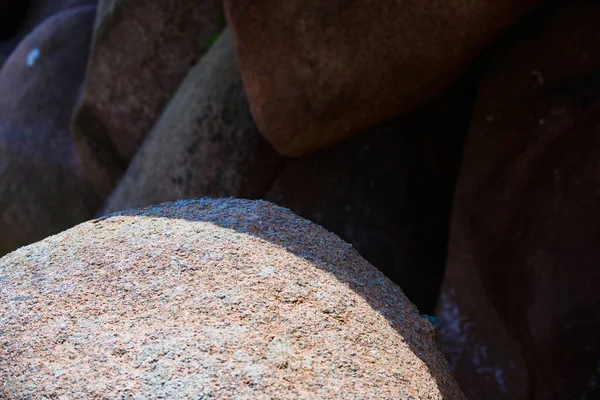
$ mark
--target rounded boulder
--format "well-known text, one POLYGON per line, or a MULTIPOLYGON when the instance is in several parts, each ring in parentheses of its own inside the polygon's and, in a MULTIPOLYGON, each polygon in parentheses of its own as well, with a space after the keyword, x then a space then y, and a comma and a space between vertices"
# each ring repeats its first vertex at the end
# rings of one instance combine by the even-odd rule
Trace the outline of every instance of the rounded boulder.
POLYGON ((117 213, 81 225, 9 254, 0 260, 0 392, 1 398, 174 398, 400 398, 463 399, 436 344, 433 327, 404 296, 400 289, 364 260, 352 247, 325 229, 268 202, 230 199, 200 199, 117 213))

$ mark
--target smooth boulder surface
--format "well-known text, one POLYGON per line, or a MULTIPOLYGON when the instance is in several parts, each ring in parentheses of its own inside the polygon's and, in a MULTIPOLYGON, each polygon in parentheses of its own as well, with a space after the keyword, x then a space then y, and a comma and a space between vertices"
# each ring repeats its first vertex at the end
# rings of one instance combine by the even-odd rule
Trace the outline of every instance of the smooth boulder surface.
MULTIPOLYGON (((600 396, 600 340, 600 292, 597 287, 600 280, 600 223, 600 40, 600 3, 594 0, 555 2, 505 40, 489 59, 479 84, 457 189, 454 212, 457 219, 450 246, 450 268, 460 268, 460 264, 452 261, 468 255, 484 290, 500 321, 518 342, 527 368, 524 376, 528 398, 570 398, 595 399, 600 396), (455 237, 464 242, 459 249, 455 237)), ((472 316, 474 329, 485 326, 480 314, 472 316)), ((458 299, 471 295, 470 287, 463 287, 463 291, 455 294, 458 299)), ((461 386, 469 371, 455 372, 461 386)), ((449 270, 448 274, 458 276, 465 273, 449 270)), ((465 347, 477 345, 475 341, 467 341, 465 347)), ((508 359, 502 356, 496 359, 502 363, 508 359)), ((507 352, 504 347, 494 352, 507 352)), ((446 334, 442 325, 442 338, 446 334)))
POLYGON ((146 136, 150 131, 166 105, 190 69, 201 57, 225 26, 221 0, 176 1, 166 0, 101 0, 99 4, 94 37, 82 100, 74 116, 73 129, 88 177, 99 194, 105 198, 111 193, 146 136))
POLYGON ((260 135, 250 113, 233 50, 229 33, 227 28, 199 63, 192 68, 135 157, 121 181, 99 214, 176 200, 200 197, 216 197, 263 198, 283 166, 283 160, 260 135))
POLYGON ((283 155, 298 156, 307 154, 358 133, 390 117, 409 111, 439 95, 492 40, 543 1, 539 0, 480 0, 452 2, 433 0, 355 0, 340 2, 313 0, 225 0, 224 4, 252 113, 261 133, 283 155))
POLYGON ((36 397, 90 398, 94 397, 185 398, 302 398, 463 399, 435 342, 433 326, 417 312, 398 287, 360 257, 352 247, 324 229, 268 202, 230 199, 205 199, 163 204, 159 206, 114 214, 105 219, 87 222, 62 233, 16 251, 0 259, 0 334, 0 396, 9 399, 36 397))
POLYGON ((85 6, 95 6, 98 0, 7 0, 0 3, 0 18, 6 18, 1 29, 6 31, 0 43, 0 68, 9 56, 24 38, 40 24, 53 15, 65 10, 85 6), (8 4, 9 8, 2 8, 2 4, 8 4))
POLYGON ((84 76, 95 11, 94 7, 81 7, 56 14, 45 21, 23 40, 0 71, 0 175, 0 254, 4 254, 18 247, 35 242, 90 218, 100 204, 100 199, 94 195, 84 179, 69 128, 72 113, 84 76))

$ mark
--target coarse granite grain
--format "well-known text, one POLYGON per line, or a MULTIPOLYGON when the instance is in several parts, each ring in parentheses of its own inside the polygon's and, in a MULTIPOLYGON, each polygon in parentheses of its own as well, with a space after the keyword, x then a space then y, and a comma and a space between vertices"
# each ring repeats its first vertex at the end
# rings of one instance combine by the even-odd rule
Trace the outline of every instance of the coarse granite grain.
POLYGON ((435 342, 433 327, 392 283, 337 236, 283 208, 264 201, 228 199, 199 199, 116 213, 85 223, 0 258, 0 399, 135 399, 158 398, 197 399, 296 399, 300 398, 331 399, 463 399, 435 342))

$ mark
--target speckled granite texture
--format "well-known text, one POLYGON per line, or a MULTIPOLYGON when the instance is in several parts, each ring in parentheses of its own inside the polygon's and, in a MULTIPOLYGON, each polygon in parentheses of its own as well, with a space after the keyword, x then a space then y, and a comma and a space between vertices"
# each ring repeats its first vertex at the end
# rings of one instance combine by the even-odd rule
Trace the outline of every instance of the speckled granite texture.
POLYGON ((227 199, 211 200, 205 199, 165 204, 149 208, 112 214, 109 218, 87 222, 62 233, 16 251, 0 259, 0 399, 137 399, 160 398, 195 399, 294 399, 303 398, 326 399, 463 399, 433 338, 433 327, 391 282, 359 256, 352 247, 324 229, 268 202, 227 199))

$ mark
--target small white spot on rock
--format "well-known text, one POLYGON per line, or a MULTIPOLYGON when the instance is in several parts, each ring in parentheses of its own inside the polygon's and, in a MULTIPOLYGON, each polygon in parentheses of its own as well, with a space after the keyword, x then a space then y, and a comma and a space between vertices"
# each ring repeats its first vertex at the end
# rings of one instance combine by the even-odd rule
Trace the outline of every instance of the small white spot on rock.
POLYGON ((59 377, 65 374, 67 372, 64 370, 58 370, 54 372, 54 377, 58 378, 59 377))
POLYGON ((27 57, 27 61, 26 59, 27 66, 32 67, 35 63, 38 58, 39 58, 40 54, 40 52, 38 48, 34 48, 28 53, 27 57))
POLYGON ((260 276, 261 278, 265 278, 274 275, 276 271, 275 270, 273 267, 269 266, 263 266, 261 267, 260 276))

